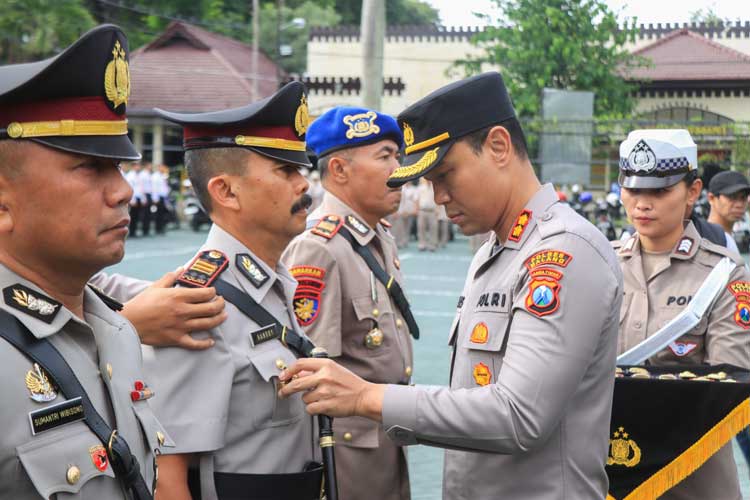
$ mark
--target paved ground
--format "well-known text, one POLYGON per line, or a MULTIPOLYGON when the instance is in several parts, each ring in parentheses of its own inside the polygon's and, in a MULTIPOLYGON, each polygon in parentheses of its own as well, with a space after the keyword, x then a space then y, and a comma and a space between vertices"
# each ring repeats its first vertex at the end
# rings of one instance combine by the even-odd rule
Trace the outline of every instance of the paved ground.
MULTIPOLYGON (((460 238, 435 254, 418 252, 413 247, 402 252, 401 259, 406 282, 405 286, 423 336, 417 343, 415 349, 415 382, 421 384, 437 384, 444 385, 448 384, 449 350, 447 346, 448 330, 471 258, 466 239, 460 238)), ((193 233, 189 231, 173 231, 166 237, 152 237, 144 239, 133 239, 128 242, 125 260, 110 270, 146 279, 154 279, 186 262, 200 245, 206 233, 193 233)), ((423 447, 414 447, 409 450, 409 459, 412 484, 413 500, 439 500, 442 474, 442 452, 438 449, 423 447)), ((750 498, 750 472, 739 452, 735 449, 743 490, 743 498, 750 498)))

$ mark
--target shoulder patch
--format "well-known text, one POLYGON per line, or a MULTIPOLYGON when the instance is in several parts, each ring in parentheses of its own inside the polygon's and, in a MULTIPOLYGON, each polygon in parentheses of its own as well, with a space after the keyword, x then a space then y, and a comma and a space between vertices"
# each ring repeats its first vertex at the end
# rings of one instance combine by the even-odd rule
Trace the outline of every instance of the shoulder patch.
POLYGON ((27 287, 21 284, 14 284, 3 289, 3 294, 5 302, 8 306, 12 307, 48 324, 51 324, 61 309, 61 303, 49 297, 27 287))
POLYGON ((538 252, 537 252, 527 259, 524 264, 526 268, 530 271, 540 266, 547 265, 552 265, 565 268, 572 259, 571 255, 565 252, 557 250, 543 250, 538 252))
POLYGON ((122 303, 113 298, 108 295, 100 288, 90 283, 89 282, 88 286, 109 308, 117 312, 121 311, 124 307, 122 303))
POLYGON ((726 286, 734 296, 736 301, 736 309, 734 315, 734 319, 737 324, 744 329, 750 329, 750 282, 742 281, 733 281, 726 286))
POLYGON ((383 218, 381 218, 379 222, 380 222, 381 225, 388 229, 389 229, 393 226, 392 225, 390 222, 383 218))
POLYGON ((530 272, 529 292, 525 301, 525 307, 527 311, 539 317, 542 317, 554 313, 559 307, 560 303, 559 292, 561 287, 560 282, 563 276, 562 272, 549 268, 543 267, 534 270, 530 272))
POLYGON ((352 229, 359 234, 363 236, 370 232, 370 228, 363 222, 359 219, 353 215, 347 215, 346 218, 346 226, 352 229))
POLYGON ((311 230, 312 233, 325 238, 330 239, 337 234, 343 224, 343 222, 340 216, 331 214, 323 217, 311 230))
POLYGON ((518 216, 514 225, 511 229, 508 239, 514 242, 518 242, 520 241, 527 226, 532 216, 532 211, 525 209, 518 216))
POLYGON ((298 282, 298 286, 295 292, 293 300, 294 312, 298 322, 302 326, 311 325, 318 316, 320 311, 322 290, 325 288, 324 278, 327 271, 319 267, 302 265, 291 267, 290 272, 298 282))
POLYGON ((178 277, 177 282, 185 286, 195 288, 205 288, 210 286, 226 268, 228 264, 228 258, 222 252, 215 250, 207 250, 198 254, 184 272, 178 277))
POLYGON ((236 266, 245 277, 257 288, 259 288, 265 284, 269 279, 269 275, 265 272, 260 264, 251 256, 247 254, 237 254, 235 262, 236 266))

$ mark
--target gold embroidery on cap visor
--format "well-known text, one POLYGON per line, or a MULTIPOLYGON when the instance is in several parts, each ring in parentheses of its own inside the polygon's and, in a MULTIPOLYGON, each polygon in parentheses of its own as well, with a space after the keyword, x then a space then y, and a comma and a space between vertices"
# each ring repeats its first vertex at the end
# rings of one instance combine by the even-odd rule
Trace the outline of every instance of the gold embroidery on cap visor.
POLYGON ((439 147, 433 149, 426 152, 418 161, 411 165, 407 165, 397 168, 388 179, 397 179, 414 176, 420 174, 432 165, 437 160, 439 147))
POLYGON ((284 139, 260 137, 237 135, 235 138, 235 143, 241 146, 258 147, 262 147, 295 151, 306 151, 306 146, 304 141, 296 141, 284 139))
MULTIPOLYGON (((410 154, 416 152, 434 145, 450 138, 450 134, 447 132, 438 135, 420 142, 416 144, 410 145, 407 144, 408 147, 405 148, 405 154, 409 155, 410 154)), ((412 143, 413 141, 413 133, 412 131, 412 143)))
POLYGON ((127 104, 130 94, 130 88, 129 67, 128 63, 125 59, 126 55, 125 51, 121 46, 119 41, 116 41, 112 52, 113 56, 113 60, 109 62, 105 70, 104 81, 105 93, 107 97, 112 103, 115 109, 122 104, 127 104))
POLYGON ((58 121, 20 122, 12 122, 7 126, 6 132, 11 139, 22 138, 47 137, 54 136, 87 136, 110 135, 126 135, 128 131, 127 124, 127 120, 116 121, 100 120, 62 120, 58 121))

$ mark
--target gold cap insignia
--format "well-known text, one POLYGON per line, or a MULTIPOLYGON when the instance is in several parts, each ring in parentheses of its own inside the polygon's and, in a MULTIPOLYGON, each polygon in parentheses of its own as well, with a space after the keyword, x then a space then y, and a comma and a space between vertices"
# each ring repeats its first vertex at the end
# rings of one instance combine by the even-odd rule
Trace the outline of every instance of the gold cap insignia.
POLYGON ((58 396, 53 385, 44 371, 37 363, 34 363, 32 368, 26 373, 25 382, 30 394, 30 398, 36 402, 43 403, 52 401, 58 396))
POLYGON ((623 427, 619 427, 613 434, 613 439, 610 440, 609 455, 607 459, 607 465, 623 465, 626 467, 633 467, 640 463, 641 457, 641 451, 635 441, 629 438, 629 434, 625 432, 623 427))
POLYGON ((122 104, 127 104, 130 94, 129 64, 125 59, 126 54, 119 41, 116 41, 112 52, 113 56, 113 60, 109 62, 106 68, 104 78, 105 93, 107 97, 112 103, 115 109, 122 104))
POLYGON ((302 94, 300 104, 297 109, 295 116, 295 129, 298 135, 304 135, 308 129, 309 123, 309 111, 307 102, 305 94, 302 94))
POLYGON ((366 137, 380 132, 380 127, 374 123, 378 115, 373 111, 367 111, 369 112, 352 115, 348 115, 343 118, 343 123, 347 125, 349 128, 346 132, 346 138, 351 139, 357 137, 366 137))
POLYGON ((413 145, 415 139, 414 138, 414 133, 412 129, 408 123, 404 122, 403 125, 403 130, 404 142, 406 146, 410 146, 413 145))

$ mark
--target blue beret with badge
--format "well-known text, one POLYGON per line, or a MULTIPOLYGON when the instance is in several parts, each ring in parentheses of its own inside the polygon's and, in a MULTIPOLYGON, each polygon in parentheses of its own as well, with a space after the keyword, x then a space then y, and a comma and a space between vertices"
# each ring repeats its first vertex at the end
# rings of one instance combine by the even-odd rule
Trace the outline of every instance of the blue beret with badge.
POLYGON ((398 145, 399 149, 403 147, 403 135, 396 121, 392 116, 364 108, 354 107, 334 107, 316 119, 309 127, 306 138, 308 148, 312 150, 318 158, 341 149, 363 146, 387 139, 393 139, 398 145))

